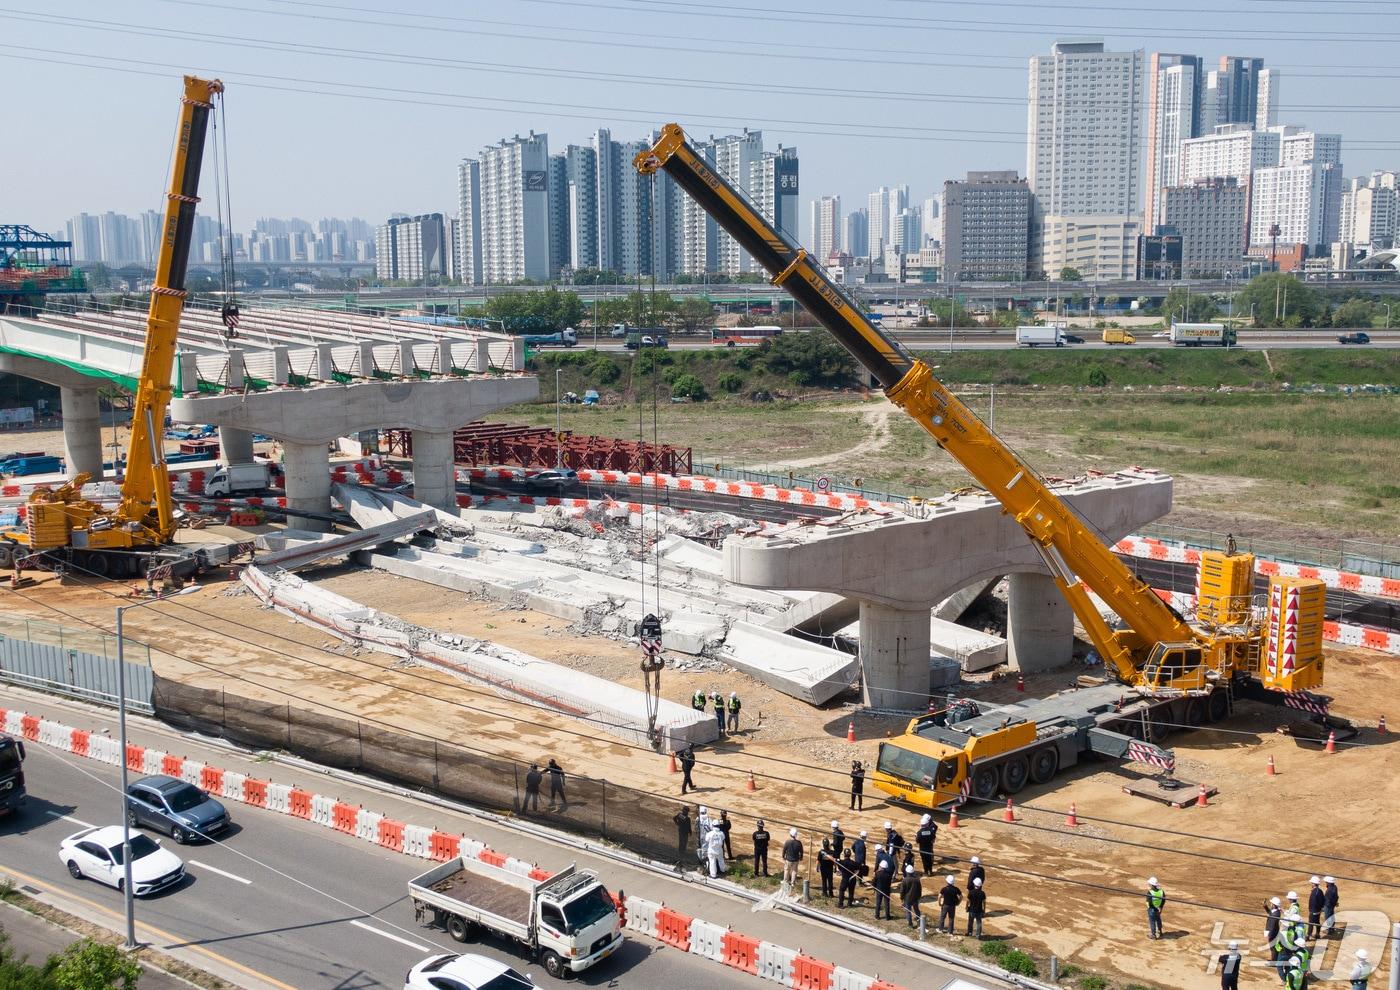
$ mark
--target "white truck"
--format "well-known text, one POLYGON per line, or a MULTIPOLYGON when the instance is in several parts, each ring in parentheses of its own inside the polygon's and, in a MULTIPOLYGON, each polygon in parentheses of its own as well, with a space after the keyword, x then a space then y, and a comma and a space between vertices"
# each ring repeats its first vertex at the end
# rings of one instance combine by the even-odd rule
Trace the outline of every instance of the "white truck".
POLYGON ((407 882, 418 923, 426 920, 445 929, 455 941, 466 942, 474 925, 514 940, 536 955, 550 975, 558 979, 587 969, 611 955, 622 945, 621 921, 615 902, 593 872, 569 867, 545 880, 538 880, 471 858, 456 857, 407 882))
POLYGON ((220 467, 205 481, 204 494, 211 497, 226 497, 239 493, 247 493, 263 491, 269 487, 269 467, 263 463, 239 463, 220 467))
POLYGON ((1016 331, 1016 344, 1032 347, 1041 346, 1064 346, 1064 337, 1062 325, 1057 324, 1035 325, 1017 326, 1016 331))
POLYGON ((1219 323, 1188 323, 1174 322, 1170 329, 1170 340, 1174 345, 1193 346, 1216 346, 1228 347, 1236 345, 1236 331, 1219 323))

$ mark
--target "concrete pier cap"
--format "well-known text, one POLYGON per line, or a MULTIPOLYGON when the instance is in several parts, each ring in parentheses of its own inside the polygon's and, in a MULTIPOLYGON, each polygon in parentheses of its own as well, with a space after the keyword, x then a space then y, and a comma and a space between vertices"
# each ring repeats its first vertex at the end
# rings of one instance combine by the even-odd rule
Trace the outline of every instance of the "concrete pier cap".
MULTIPOLYGON (((898 514, 861 513, 813 525, 797 524, 766 534, 730 537, 723 546, 725 580, 755 588, 828 592, 861 602, 861 649, 866 704, 874 708, 906 710, 924 709, 928 696, 929 616, 932 608, 967 585, 1015 574, 1010 586, 1008 652, 1013 665, 1025 670, 1047 669, 1069 660, 1072 639, 1072 614, 1055 589, 1039 555, 1019 525, 987 494, 948 497, 921 507, 925 519, 898 514)), ((1160 473, 1136 469, 1057 485, 1054 489, 1105 542, 1112 544, 1171 511, 1173 479, 1160 473)))

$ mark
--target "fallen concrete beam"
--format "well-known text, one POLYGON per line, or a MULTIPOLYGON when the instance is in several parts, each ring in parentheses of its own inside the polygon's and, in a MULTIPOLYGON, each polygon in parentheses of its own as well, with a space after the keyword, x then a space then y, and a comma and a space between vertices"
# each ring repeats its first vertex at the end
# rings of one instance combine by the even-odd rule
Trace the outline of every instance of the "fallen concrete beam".
POLYGON ((850 686, 856 679, 859 668, 859 658, 834 649, 792 637, 752 623, 737 622, 729 629, 721 655, 726 662, 781 692, 814 705, 823 704, 850 686))
POLYGON ((310 565, 328 557, 349 555, 358 550, 388 542, 407 535, 433 529, 435 522, 432 513, 427 511, 403 519, 399 519, 357 532, 311 544, 300 545, 272 553, 260 559, 259 564, 265 568, 277 568, 288 571, 310 565))
POLYGON ((933 607, 934 618, 957 623, 977 599, 1000 581, 1000 577, 994 577, 986 580, 974 582, 956 592, 933 607))

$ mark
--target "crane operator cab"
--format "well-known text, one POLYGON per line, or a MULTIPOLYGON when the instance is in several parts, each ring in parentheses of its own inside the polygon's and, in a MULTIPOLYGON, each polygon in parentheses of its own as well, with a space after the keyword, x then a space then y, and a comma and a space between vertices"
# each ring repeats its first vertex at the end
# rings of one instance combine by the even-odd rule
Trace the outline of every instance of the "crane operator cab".
POLYGON ((1178 643, 1158 643, 1154 645, 1141 671, 1143 687, 1190 691, 1209 689, 1201 644, 1192 642, 1178 643))

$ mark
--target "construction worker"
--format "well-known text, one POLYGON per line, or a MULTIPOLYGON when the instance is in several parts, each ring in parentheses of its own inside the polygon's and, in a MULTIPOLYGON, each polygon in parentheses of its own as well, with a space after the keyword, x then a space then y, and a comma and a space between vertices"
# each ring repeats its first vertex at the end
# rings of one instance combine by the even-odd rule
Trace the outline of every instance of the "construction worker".
POLYGON ((907 923, 911 929, 917 929, 922 919, 920 903, 922 895, 922 885, 920 877, 911 864, 904 868, 903 880, 901 886, 901 901, 905 914, 907 923))
POLYGON ((852 854, 852 849, 848 848, 837 862, 837 868, 839 872, 838 908, 855 906, 855 893, 859 877, 858 866, 852 854))
POLYGON ((938 929, 948 934, 955 934, 955 920, 956 910, 962 899, 962 891, 956 885, 954 875, 946 875, 945 884, 939 893, 940 913, 938 929))
POLYGON ((728 819, 727 811, 721 809, 719 821, 716 824, 716 829, 722 833, 724 849, 726 859, 733 859, 732 843, 731 838, 732 822, 728 819))
POLYGON ((885 847, 893 855, 904 846, 904 840, 901 834, 895 829, 890 821, 885 821, 883 826, 885 831, 885 847))
POLYGON ((892 856, 881 847, 877 847, 876 854, 876 866, 873 878, 873 885, 875 892, 875 917, 878 921, 881 916, 881 908, 883 904, 885 920, 892 920, 891 905, 891 891, 894 869, 892 856))
POLYGON ((1156 876, 1148 879, 1148 890, 1146 895, 1147 913, 1149 928, 1149 940, 1155 940, 1160 939, 1162 935, 1162 910, 1166 900, 1166 893, 1159 885, 1156 876))
POLYGON ((739 723, 739 715, 741 707, 741 702, 736 693, 731 691, 728 701, 728 733, 733 734, 738 731, 739 723))
POLYGON ((793 826, 789 831, 789 837, 785 842, 782 849, 782 855, 784 866, 783 883, 791 889, 795 887, 798 875, 798 867, 804 857, 803 845, 798 838, 798 830, 793 826))
POLYGON ((1296 955, 1289 958, 1284 975, 1284 984, 1285 990, 1301 990, 1305 987, 1307 978, 1306 971, 1302 969, 1300 958, 1296 955))
POLYGON ((1321 923, 1325 899, 1325 892, 1322 885, 1322 878, 1314 874, 1310 879, 1311 889, 1309 895, 1307 911, 1307 939, 1315 940, 1321 935, 1321 923))
POLYGON ((1324 896, 1322 930, 1323 936, 1329 939, 1333 937, 1336 910, 1339 902, 1339 895, 1335 878, 1331 876, 1323 877, 1324 885, 1324 896))
POLYGON ((862 879, 868 875, 867 852, 867 838, 868 834, 866 830, 861 830, 857 838, 852 844, 851 851, 858 870, 858 877, 862 879))
POLYGON ((1233 940, 1228 943, 1227 952, 1221 955, 1216 959, 1220 967, 1221 990, 1238 990, 1239 984, 1239 973, 1242 966, 1242 956, 1238 949, 1239 943, 1233 940))
POLYGON ((710 878, 716 878, 726 872, 726 865, 724 857, 724 834, 719 828, 711 828, 706 836, 705 845, 706 859, 710 878))
POLYGON ((1300 939, 1298 948, 1295 954, 1299 961, 1299 967, 1304 973, 1305 981, 1310 978, 1312 953, 1306 941, 1300 939))
MULTIPOLYGON (((1266 905, 1266 941, 1270 954, 1271 961, 1277 966, 1282 951, 1280 942, 1281 924, 1281 900, 1275 895, 1266 905)), ((1282 978, 1282 971, 1280 970, 1280 978, 1282 978)))
POLYGON ((844 850, 846 837, 837 820, 831 820, 831 841, 833 857, 839 858, 844 850))
POLYGON ((769 877, 768 862, 768 851, 771 838, 770 834, 766 829, 764 821, 760 818, 756 823, 756 827, 752 835, 754 854, 753 868, 755 876, 769 877))
POLYGON ((937 833, 937 825, 933 822, 931 814, 926 813, 921 817, 919 828, 915 836, 922 864, 922 872, 924 876, 931 876, 933 864, 933 851, 937 833))
POLYGON ((681 794, 685 795, 688 791, 698 789, 692 779, 692 774, 696 761, 693 745, 688 745, 679 755, 679 763, 683 773, 682 788, 681 794))
POLYGON ((713 827, 713 823, 708 814, 708 809, 704 806, 699 806, 697 816, 696 828, 697 850, 697 857, 702 863, 705 858, 706 842, 709 832, 713 827))
POLYGON ((678 857, 684 858, 692 829, 687 809, 683 805, 673 818, 677 828, 678 842, 678 857))
POLYGON ((836 860, 832 853, 831 840, 823 837, 821 848, 817 856, 822 895, 828 898, 834 896, 834 875, 836 860))
POLYGON ((723 736, 725 732, 726 717, 724 700, 718 691, 713 691, 710 697, 717 723, 719 735, 723 736))
POLYGON ((706 706, 706 696, 703 690, 698 689, 693 693, 692 700, 692 708, 697 711, 703 712, 706 706))
POLYGON ((983 921, 985 914, 986 895, 983 889, 983 878, 979 877, 970 878, 966 896, 967 900, 967 936, 976 936, 980 941, 983 937, 983 921))
POLYGON ((850 800, 850 810, 863 810, 863 789, 865 772, 860 761, 853 761, 850 776, 851 781, 850 800))
POLYGON ((563 812, 567 807, 567 799, 565 793, 565 773, 560 765, 552 757, 548 762, 546 770, 549 776, 550 789, 548 810, 555 810, 557 798, 558 811, 563 812))
POLYGON ((540 789, 543 778, 537 763, 531 763, 525 781, 525 796, 522 805, 522 813, 531 809, 532 805, 535 812, 539 811, 540 789))
POLYGON ((1368 990, 1369 978, 1375 968, 1369 963, 1368 954, 1365 948, 1357 948, 1355 955, 1356 961, 1349 975, 1351 990, 1368 990))
POLYGON ((974 884, 981 880, 981 885, 985 885, 986 872, 982 864, 979 856, 974 855, 970 860, 971 866, 969 870, 968 877, 969 884, 974 884))

